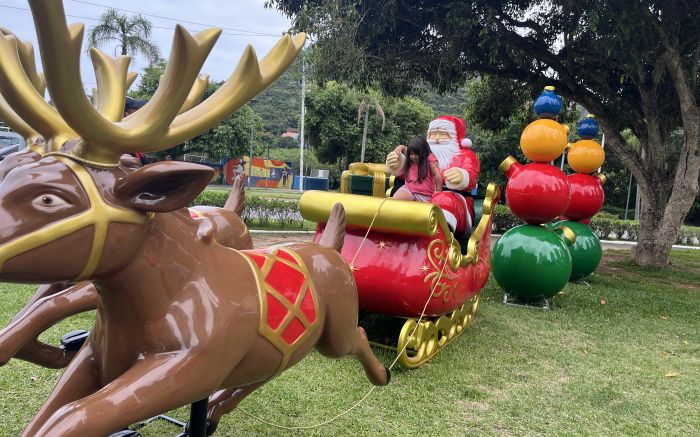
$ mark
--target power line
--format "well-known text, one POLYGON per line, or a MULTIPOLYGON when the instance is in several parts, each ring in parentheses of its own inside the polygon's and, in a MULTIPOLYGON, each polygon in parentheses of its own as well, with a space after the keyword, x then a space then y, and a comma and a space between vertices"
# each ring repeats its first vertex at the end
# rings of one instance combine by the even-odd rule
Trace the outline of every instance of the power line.
POLYGON ((206 27, 215 27, 235 32, 244 32, 247 34, 258 36, 278 36, 280 35, 269 34, 237 28, 232 28, 221 26, 216 26, 209 24, 173 18, 126 9, 116 7, 102 4, 79 0, 69 0, 73 2, 85 4, 87 5, 96 6, 108 9, 116 9, 125 12, 137 14, 178 22, 203 26, 206 27))
MULTIPOLYGON (((260 34, 238 33, 222 32, 222 35, 237 36, 262 37, 279 37, 282 35, 266 34, 260 34)), ((67 17, 98 22, 100 19, 94 18, 81 16, 69 14, 65 14, 66 18, 67 17)), ((31 9, 27 8, 13 6, 2 4, 0 4, 0 8, 4 8, 17 10, 31 12, 31 9)), ((152 25, 152 28, 157 29, 161 29, 171 31, 174 29, 172 28, 152 25)), ((211 27, 217 27, 215 26, 208 26, 211 27)))

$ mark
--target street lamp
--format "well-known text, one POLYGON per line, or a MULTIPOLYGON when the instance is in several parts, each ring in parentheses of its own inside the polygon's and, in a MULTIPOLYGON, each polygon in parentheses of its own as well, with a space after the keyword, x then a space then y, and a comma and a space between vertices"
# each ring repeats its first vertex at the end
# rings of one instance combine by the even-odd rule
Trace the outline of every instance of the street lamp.
POLYGON ((305 90, 306 86, 305 81, 305 62, 304 53, 302 50, 302 80, 301 103, 300 137, 300 164, 299 187, 299 191, 303 193, 304 187, 304 133, 305 111, 305 90))
POLYGON ((255 116, 254 112, 252 108, 253 103, 259 101, 255 98, 250 100, 249 105, 251 109, 251 120, 250 143, 249 165, 248 174, 248 187, 251 187, 252 181, 253 159, 253 155, 255 123, 255 116))

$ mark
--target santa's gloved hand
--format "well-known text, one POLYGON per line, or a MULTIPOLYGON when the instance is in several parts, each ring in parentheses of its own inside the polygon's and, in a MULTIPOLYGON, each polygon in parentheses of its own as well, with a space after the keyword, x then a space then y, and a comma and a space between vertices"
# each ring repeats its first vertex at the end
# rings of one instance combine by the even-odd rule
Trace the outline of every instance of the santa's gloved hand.
POLYGON ((451 189, 461 189, 466 188, 468 183, 465 179, 465 174, 466 172, 462 169, 457 167, 453 167, 444 171, 445 184, 451 189))

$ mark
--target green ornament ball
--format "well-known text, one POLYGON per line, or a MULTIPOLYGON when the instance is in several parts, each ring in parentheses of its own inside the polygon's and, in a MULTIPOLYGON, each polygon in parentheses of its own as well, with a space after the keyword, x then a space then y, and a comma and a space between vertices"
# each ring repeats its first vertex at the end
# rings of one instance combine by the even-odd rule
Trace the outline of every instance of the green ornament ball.
POLYGON ((588 225, 573 221, 561 221, 556 224, 557 227, 563 225, 570 228, 576 235, 576 242, 569 248, 572 259, 572 271, 570 279, 572 281, 580 280, 588 276, 596 270, 602 258, 602 248, 599 239, 588 225))
POLYGON ((553 296, 563 289, 569 280, 572 270, 572 259, 569 250, 569 241, 557 233, 542 226, 532 225, 522 225, 511 229, 504 233, 494 246, 492 253, 492 270, 494 277, 501 288, 508 294, 524 301, 532 301, 553 296))

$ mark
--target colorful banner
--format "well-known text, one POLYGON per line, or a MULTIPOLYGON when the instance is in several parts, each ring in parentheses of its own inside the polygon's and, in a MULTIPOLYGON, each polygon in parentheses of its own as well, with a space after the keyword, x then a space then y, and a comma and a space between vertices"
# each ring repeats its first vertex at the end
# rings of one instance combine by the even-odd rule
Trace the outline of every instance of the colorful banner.
POLYGON ((224 166, 224 172, 227 184, 232 184, 235 177, 245 177, 248 181, 248 186, 268 188, 280 188, 291 189, 293 181, 293 173, 291 163, 283 161, 271 159, 266 159, 254 157, 252 163, 252 173, 248 164, 248 159, 240 158, 235 158, 228 161, 224 166))

